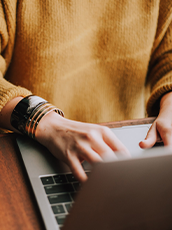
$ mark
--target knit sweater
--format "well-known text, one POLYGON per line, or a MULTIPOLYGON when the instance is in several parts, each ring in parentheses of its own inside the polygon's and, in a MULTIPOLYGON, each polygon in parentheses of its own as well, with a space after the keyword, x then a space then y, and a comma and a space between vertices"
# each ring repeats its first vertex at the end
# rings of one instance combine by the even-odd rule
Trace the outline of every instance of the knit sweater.
POLYGON ((104 122, 145 117, 147 107, 147 115, 157 115, 159 100, 164 93, 172 90, 172 1, 166 0, 83 0, 62 1, 58 0, 0 0, 0 111, 7 102, 17 96, 26 96, 32 93, 44 98, 64 111, 66 118, 88 122, 104 122))

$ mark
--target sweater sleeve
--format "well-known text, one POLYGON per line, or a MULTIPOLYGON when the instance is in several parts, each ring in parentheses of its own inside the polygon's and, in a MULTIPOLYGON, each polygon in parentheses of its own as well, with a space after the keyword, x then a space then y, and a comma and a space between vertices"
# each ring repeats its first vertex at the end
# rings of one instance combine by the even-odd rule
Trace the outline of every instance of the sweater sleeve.
POLYGON ((0 112, 2 109, 6 104, 6 103, 15 97, 20 96, 26 96, 30 94, 32 93, 26 89, 19 86, 14 85, 5 79, 5 74, 11 61, 15 38, 16 18, 16 12, 17 0, 13 1, 5 0, 1 0, 0 3, 0 112))
POLYGON ((148 116, 157 116, 159 111, 159 103, 162 96, 166 93, 172 90, 172 5, 170 2, 171 6, 165 7, 165 4, 161 5, 157 30, 157 34, 156 35, 155 40, 148 71, 147 82, 150 88, 150 96, 147 103, 147 112, 148 116))

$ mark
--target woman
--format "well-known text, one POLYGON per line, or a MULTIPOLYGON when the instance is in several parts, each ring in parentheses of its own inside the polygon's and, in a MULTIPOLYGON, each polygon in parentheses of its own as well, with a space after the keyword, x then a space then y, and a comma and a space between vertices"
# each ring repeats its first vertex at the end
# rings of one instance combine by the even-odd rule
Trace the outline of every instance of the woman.
POLYGON ((86 160, 91 163, 115 157, 114 151, 120 151, 127 155, 130 153, 108 128, 93 124, 103 122, 144 117, 147 111, 148 116, 157 116, 145 140, 140 143, 141 148, 148 148, 154 145, 159 134, 165 145, 172 146, 172 95, 171 91, 172 87, 172 2, 165 0, 135 0, 129 1, 109 0, 81 1, 77 0, 67 1, 48 0, 44 1, 26 0, 1 0, 0 10, 1 14, 0 23, 1 45, 0 72, 0 127, 17 132, 19 131, 32 137, 47 147, 54 155, 68 164, 76 177, 81 181, 85 181, 86 177, 80 162, 86 160), (63 110, 56 109, 52 104, 63 110), (61 116, 65 112, 65 119, 61 116), (35 97, 34 93, 42 98, 35 97), (47 104, 48 100, 52 105, 47 104))

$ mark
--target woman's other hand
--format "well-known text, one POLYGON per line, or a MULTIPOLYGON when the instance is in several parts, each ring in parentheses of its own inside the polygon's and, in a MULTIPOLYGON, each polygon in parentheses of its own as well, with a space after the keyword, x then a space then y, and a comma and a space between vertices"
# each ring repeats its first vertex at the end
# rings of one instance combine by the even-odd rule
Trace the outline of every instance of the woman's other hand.
POLYGON ((140 147, 143 148, 150 148, 161 138, 165 146, 171 146, 172 148, 172 92, 169 92, 163 96, 160 102, 160 109, 159 114, 155 121, 153 123, 145 139, 145 140, 140 142, 140 147))

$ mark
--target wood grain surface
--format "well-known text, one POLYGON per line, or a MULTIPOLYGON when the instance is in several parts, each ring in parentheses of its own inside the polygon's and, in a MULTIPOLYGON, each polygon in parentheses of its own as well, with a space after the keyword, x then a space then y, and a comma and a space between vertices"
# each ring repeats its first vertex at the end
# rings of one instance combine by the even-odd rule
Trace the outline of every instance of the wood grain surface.
MULTIPOLYGON (((45 228, 37 206, 37 204, 28 178, 15 140, 15 134, 0 134, 0 230, 45 230, 45 228)), ((112 128, 113 127, 119 127, 129 125, 143 124, 148 123, 152 123, 155 118, 146 118, 148 119, 133 120, 127 121, 106 123, 102 124, 112 128)))
POLYGON ((128 126, 142 124, 149 124, 153 123, 153 122, 155 119, 155 117, 151 117, 149 118, 139 119, 129 120, 121 121, 111 122, 105 123, 101 123, 101 125, 105 125, 109 127, 110 128, 116 128, 124 126, 128 126))
POLYGON ((23 165, 22 160, 19 156, 19 151, 17 145, 15 141, 15 134, 4 134, 0 136, 0 230, 43 230, 45 229, 39 212, 37 206, 28 178, 23 165))

